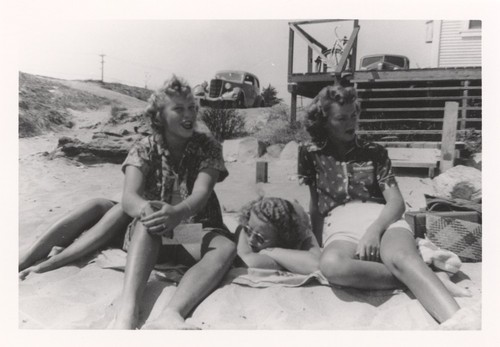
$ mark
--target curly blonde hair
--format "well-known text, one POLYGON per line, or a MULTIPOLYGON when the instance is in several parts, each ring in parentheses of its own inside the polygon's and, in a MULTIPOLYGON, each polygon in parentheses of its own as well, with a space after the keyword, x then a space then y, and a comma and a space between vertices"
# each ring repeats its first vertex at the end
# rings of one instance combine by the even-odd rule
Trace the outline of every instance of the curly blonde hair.
MULTIPOLYGON (((162 112, 169 101, 169 98, 175 96, 181 96, 187 98, 193 95, 189 84, 183 79, 173 74, 169 80, 165 81, 162 87, 154 92, 150 97, 148 101, 148 105, 145 112, 146 117, 149 119, 151 127, 154 132, 161 133, 164 131, 164 126, 161 121, 162 112)), ((198 110, 198 104, 197 106, 197 112, 198 110)))
POLYGON ((358 116, 361 110, 359 101, 357 99, 357 92, 355 88, 339 86, 335 85, 336 86, 328 86, 323 88, 307 107, 305 111, 305 127, 311 137, 313 142, 318 144, 323 143, 327 140, 328 134, 325 127, 328 117, 328 110, 330 109, 331 105, 335 103, 339 105, 354 104, 358 116))
POLYGON ((310 225, 309 217, 303 208, 296 202, 293 203, 287 200, 275 197, 261 197, 256 200, 250 202, 243 206, 239 213, 239 223, 242 225, 248 225, 251 213, 264 222, 269 223, 274 226, 277 233, 278 243, 278 247, 293 249, 297 247, 307 236, 310 225))

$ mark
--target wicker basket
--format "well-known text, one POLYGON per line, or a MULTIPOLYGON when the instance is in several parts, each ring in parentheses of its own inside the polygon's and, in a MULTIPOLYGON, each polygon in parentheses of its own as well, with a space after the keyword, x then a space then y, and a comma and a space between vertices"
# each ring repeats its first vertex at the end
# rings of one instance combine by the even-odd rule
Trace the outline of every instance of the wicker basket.
POLYGON ((439 247, 456 253, 463 262, 478 262, 482 261, 482 226, 479 224, 463 220, 438 216, 431 213, 426 213, 426 232, 429 239, 439 247))

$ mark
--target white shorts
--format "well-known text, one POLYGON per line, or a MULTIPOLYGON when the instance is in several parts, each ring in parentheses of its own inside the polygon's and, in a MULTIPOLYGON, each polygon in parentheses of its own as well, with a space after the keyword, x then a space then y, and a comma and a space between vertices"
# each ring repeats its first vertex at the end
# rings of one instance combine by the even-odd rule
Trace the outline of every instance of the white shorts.
MULTIPOLYGON (((340 240, 349 241, 357 244, 369 226, 377 219, 385 205, 373 202, 368 202, 355 201, 336 207, 328 213, 324 220, 323 235, 323 246, 325 247, 334 240, 340 240)), ((413 231, 407 222, 402 218, 389 226, 386 230, 393 228, 401 228, 406 230, 413 235, 413 231)))

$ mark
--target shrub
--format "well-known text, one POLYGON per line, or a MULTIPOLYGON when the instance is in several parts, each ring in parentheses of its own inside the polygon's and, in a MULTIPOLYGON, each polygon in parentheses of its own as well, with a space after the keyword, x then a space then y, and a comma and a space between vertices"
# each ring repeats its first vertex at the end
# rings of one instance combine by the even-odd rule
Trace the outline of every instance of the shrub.
POLYGON ((207 108, 201 112, 201 119, 206 125, 217 140, 220 141, 233 138, 244 133, 245 125, 245 117, 234 109, 226 108, 217 105, 217 107, 207 108))
POLYGON ((310 141, 310 136, 299 121, 292 125, 289 120, 289 114, 290 112, 288 107, 284 105, 276 105, 269 112, 265 126, 263 127, 254 134, 255 137, 268 145, 281 144, 285 144, 291 141, 301 142, 310 141))
POLYGON ((284 100, 282 99, 277 97, 277 92, 276 88, 269 84, 267 88, 263 88, 262 92, 262 96, 264 100, 265 106, 270 107, 280 103, 284 100))
POLYGON ((482 133, 472 128, 468 128, 465 132, 459 134, 457 140, 464 142, 465 147, 465 151, 464 156, 469 157, 476 153, 482 152, 482 133))

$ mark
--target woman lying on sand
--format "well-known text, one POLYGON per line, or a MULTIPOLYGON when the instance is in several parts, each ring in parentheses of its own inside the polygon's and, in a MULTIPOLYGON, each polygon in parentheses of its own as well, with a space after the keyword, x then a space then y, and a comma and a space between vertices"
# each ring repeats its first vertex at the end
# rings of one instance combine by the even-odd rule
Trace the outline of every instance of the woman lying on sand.
POLYGON ((307 214, 298 203, 293 203, 280 198, 271 197, 255 200, 245 205, 240 211, 239 226, 236 231, 237 240, 237 254, 244 264, 249 267, 272 269, 282 269, 301 274, 309 274, 319 269, 320 248, 312 232, 307 214))
POLYGON ((356 136, 360 107, 355 89, 330 86, 320 91, 308 107, 306 127, 314 142, 299 151, 299 177, 310 189, 310 211, 314 234, 325 247, 320 260, 320 270, 332 284, 363 289, 389 289, 407 286, 432 316, 441 323, 453 316, 459 309, 458 305, 440 280, 424 262, 418 252, 412 230, 402 217, 405 205, 393 173, 386 149, 377 144, 363 141, 356 136))
POLYGON ((135 329, 138 322, 138 306, 150 274, 156 262, 172 258, 171 247, 162 245, 161 236, 171 236, 174 228, 181 223, 201 223, 207 232, 200 246, 191 256, 198 261, 184 275, 175 293, 157 321, 151 323, 145 328, 196 328, 185 324, 185 316, 215 288, 231 265, 236 253, 236 248, 231 235, 223 223, 220 207, 213 188, 216 182, 222 181, 228 174, 223 162, 221 145, 212 138, 194 130, 198 109, 189 86, 175 76, 151 96, 146 114, 151 118, 153 134, 137 143, 132 147, 122 167, 126 177, 121 205, 105 200, 92 200, 58 222, 21 257, 19 266, 21 279, 31 272, 44 272, 64 265, 112 241, 132 221, 128 226, 123 247, 128 253, 121 301, 113 325, 116 329, 135 329), (38 260, 46 256, 53 246, 67 247, 60 253, 37 265, 32 265, 38 260), (81 232, 92 227, 74 242, 81 232))

